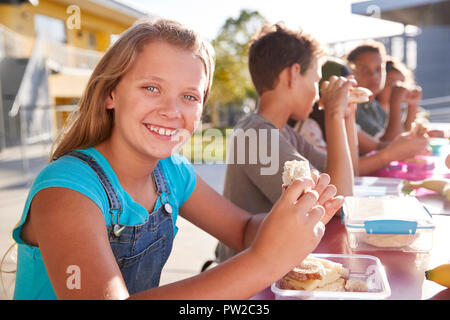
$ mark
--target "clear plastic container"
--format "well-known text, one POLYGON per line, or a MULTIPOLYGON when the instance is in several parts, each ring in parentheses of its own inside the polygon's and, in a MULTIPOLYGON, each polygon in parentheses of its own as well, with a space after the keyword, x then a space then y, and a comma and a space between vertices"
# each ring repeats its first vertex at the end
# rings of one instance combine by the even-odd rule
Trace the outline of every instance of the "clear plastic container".
POLYGON ((326 259, 335 262, 340 263, 345 267, 349 269, 349 274, 348 279, 355 279, 360 280, 366 283, 368 290, 367 292, 330 291, 289 290, 280 288, 279 281, 275 282, 271 285, 271 289, 275 296, 275 300, 303 300, 307 299, 322 300, 369 300, 386 299, 391 295, 391 291, 384 267, 378 258, 370 255, 346 254, 312 254, 309 256, 326 259))
POLYGON ((342 221, 346 226, 348 242, 349 247, 355 251, 388 250, 411 252, 428 252, 432 249, 433 243, 433 238, 435 226, 431 215, 421 203, 414 197, 379 197, 375 198, 371 197, 346 197, 343 207, 342 221))

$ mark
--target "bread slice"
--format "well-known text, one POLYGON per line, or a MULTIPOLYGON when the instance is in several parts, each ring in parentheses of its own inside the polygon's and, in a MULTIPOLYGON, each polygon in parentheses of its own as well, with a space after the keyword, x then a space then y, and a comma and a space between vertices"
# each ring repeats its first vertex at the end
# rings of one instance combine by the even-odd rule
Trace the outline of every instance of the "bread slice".
POLYGON ((367 102, 369 101, 369 97, 373 94, 369 89, 362 87, 350 87, 349 91, 349 95, 348 102, 351 103, 362 103, 367 102))
POLYGON ((351 278, 346 281, 345 288, 346 291, 355 292, 367 292, 368 290, 367 283, 364 281, 359 279, 351 278))
POLYGON ((337 280, 329 283, 323 286, 319 287, 318 287, 314 290, 319 291, 331 291, 336 292, 341 291, 345 291, 346 279, 342 278, 338 278, 337 280))
POLYGON ((284 164, 284 168, 282 176, 282 181, 283 185, 287 187, 288 186, 297 178, 302 178, 306 177, 311 179, 311 174, 309 165, 308 161, 304 161, 292 160, 290 161, 286 161, 284 164))
POLYGON ((338 263, 326 259, 322 259, 310 256, 303 261, 300 265, 292 270, 281 279, 280 283, 281 289, 300 290, 317 290, 321 289, 331 291, 343 291, 345 283, 345 278, 348 277, 349 270, 338 263), (304 267, 308 265, 308 269, 304 267))
POLYGON ((321 262, 310 258, 307 258, 302 261, 302 263, 295 267, 286 275, 291 279, 299 281, 310 280, 322 280, 326 272, 325 268, 321 262))

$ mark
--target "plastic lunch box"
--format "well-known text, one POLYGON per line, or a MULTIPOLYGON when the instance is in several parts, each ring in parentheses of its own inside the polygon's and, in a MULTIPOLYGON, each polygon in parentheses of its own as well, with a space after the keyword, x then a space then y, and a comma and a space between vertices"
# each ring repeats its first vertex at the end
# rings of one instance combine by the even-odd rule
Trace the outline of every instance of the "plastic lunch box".
POLYGON ((370 255, 346 254, 311 254, 310 256, 326 259, 342 264, 345 267, 349 268, 349 278, 353 278, 361 280, 365 282, 368 288, 368 292, 349 292, 319 291, 293 290, 289 290, 281 289, 279 285, 279 281, 274 282, 270 287, 275 296, 275 300, 302 300, 306 299, 325 300, 358 300, 362 299, 367 300, 386 299, 391 295, 391 291, 384 267, 378 258, 370 255))
POLYGON ((427 252, 431 250, 433 245, 433 237, 435 226, 431 215, 428 211, 415 197, 390 196, 388 197, 346 197, 343 207, 342 214, 342 221, 345 225, 347 232, 348 244, 351 249, 355 251, 362 250, 366 251, 375 250, 394 250, 410 252, 427 252))

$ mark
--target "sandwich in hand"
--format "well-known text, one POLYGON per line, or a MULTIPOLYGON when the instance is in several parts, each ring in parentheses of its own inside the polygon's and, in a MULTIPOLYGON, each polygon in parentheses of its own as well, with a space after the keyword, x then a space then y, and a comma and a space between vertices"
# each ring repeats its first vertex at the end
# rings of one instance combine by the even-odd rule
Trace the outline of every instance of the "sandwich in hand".
POLYGON ((349 92, 348 102, 351 103, 358 103, 356 104, 367 102, 369 101, 369 97, 373 94, 369 89, 362 87, 350 87, 349 92))
POLYGON ((427 133, 429 121, 425 118, 421 117, 417 117, 411 125, 411 129, 410 132, 414 135, 418 137, 422 137, 423 136, 427 133))
POLYGON ((308 178, 312 179, 310 168, 308 161, 303 161, 293 160, 291 161, 286 161, 284 164, 284 168, 282 176, 282 182, 284 188, 288 187, 295 179, 300 178, 308 178))
MULTIPOLYGON (((348 98, 348 102, 349 104, 354 103, 358 104, 360 103, 364 103, 369 101, 369 97, 373 94, 369 89, 362 87, 350 87, 349 90, 348 98)), ((322 105, 319 105, 319 110, 323 110, 324 109, 322 105)))

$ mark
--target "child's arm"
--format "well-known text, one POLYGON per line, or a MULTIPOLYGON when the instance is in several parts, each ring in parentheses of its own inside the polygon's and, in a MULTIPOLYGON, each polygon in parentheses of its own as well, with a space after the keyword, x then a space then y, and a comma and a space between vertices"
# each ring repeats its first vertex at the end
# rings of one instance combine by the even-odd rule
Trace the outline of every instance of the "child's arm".
POLYGON ((389 143, 390 142, 386 142, 378 140, 378 139, 371 136, 362 130, 357 130, 358 141, 358 145, 359 153, 361 154, 365 154, 375 150, 379 150, 385 148, 389 143))
POLYGON ((241 240, 233 241, 221 238, 222 242, 238 244, 246 238, 238 233, 254 233, 254 238, 248 236, 247 241, 248 248, 217 266, 202 273, 197 276, 138 294, 131 298, 144 299, 152 298, 167 299, 245 299, 249 298, 268 286, 274 281, 280 278, 314 250, 323 233, 323 223, 317 223, 322 219, 327 220, 342 205, 343 197, 332 198, 325 202, 324 206, 329 207, 326 213, 323 207, 314 205, 321 201, 318 191, 308 192, 301 196, 298 202, 294 205, 295 201, 309 183, 305 180, 297 180, 284 192, 269 214, 264 217, 260 215, 251 215, 238 210, 218 195, 214 195, 215 191, 200 180, 191 196, 182 207, 183 215, 195 224, 200 225, 212 234, 221 234, 241 240), (236 230, 221 230, 231 226, 237 226, 236 230), (304 213, 314 207, 307 216, 304 213), (237 223, 229 221, 229 219, 238 221, 237 223), (232 210, 227 213, 222 210, 232 210), (304 217, 312 220, 306 221, 304 217))
MULTIPOLYGON (((152 299, 172 299, 176 298, 205 299, 236 299, 249 298, 286 273, 316 247, 324 232, 323 224, 317 223, 324 215, 324 208, 316 205, 319 195, 316 191, 304 193, 299 199, 309 181, 298 180, 287 189, 262 224, 251 247, 225 263, 198 276, 165 286, 148 290, 130 297, 127 289, 111 249, 102 212, 91 200, 77 192, 63 188, 50 188, 40 191, 35 197, 31 207, 28 224, 32 233, 31 239, 39 246, 50 281, 59 299, 124 299, 129 298, 152 299), (70 285, 74 276, 79 276, 80 286, 75 288, 70 285), (69 266, 75 266, 77 274, 67 273, 69 266)), ((206 220, 210 219, 219 224, 214 213, 221 205, 216 208, 214 203, 210 207, 194 208, 198 215, 204 215, 206 220)), ((343 198, 334 198, 323 204, 332 206, 336 211, 342 204, 343 198)), ((196 219, 202 224, 209 224, 200 219, 196 219)))
POLYGON ((396 138, 385 148, 369 156, 364 156, 359 159, 360 176, 367 175, 387 165, 392 161, 401 161, 412 157, 416 155, 427 153, 427 139, 424 137, 417 137, 408 133, 404 133, 396 138))
POLYGON ((412 123, 413 123, 417 116, 417 114, 419 110, 419 104, 422 98, 422 89, 419 87, 417 87, 409 92, 408 93, 408 103, 407 114, 404 125, 404 130, 406 131, 410 131, 412 123))
POLYGON ((357 104, 353 104, 348 106, 349 107, 345 117, 345 124, 348 141, 352 162, 354 176, 359 176, 359 157, 358 138, 356 126, 356 120, 355 116, 357 104))
POLYGON ((325 112, 325 131, 327 139, 327 167, 326 171, 331 177, 331 181, 337 188, 339 194, 346 196, 353 195, 354 176, 351 156, 347 136, 344 117, 346 108, 348 108, 348 92, 349 88, 353 83, 345 78, 339 78, 332 76, 329 82, 325 81, 322 86, 322 95, 321 97, 325 112))
MULTIPOLYGON (((229 247, 235 250, 240 251, 250 246, 260 225, 267 213, 255 214, 251 214, 235 205, 230 201, 219 194, 213 189, 197 174, 197 178, 196 186, 193 193, 181 208, 180 215, 221 241, 229 247), (213 206, 214 210, 209 209, 213 206)), ((314 189, 320 195, 319 204, 324 206, 336 193, 336 188, 330 184, 330 178, 328 174, 322 174, 319 176, 313 171, 312 175, 316 183, 314 189)), ((325 225, 338 209, 331 204, 330 209, 327 209, 322 221, 325 225)))
POLYGON ((28 220, 24 226, 23 233, 28 226, 29 233, 27 237, 40 248, 41 253, 50 281, 58 299, 126 299, 129 295, 109 242, 103 214, 97 205, 87 197, 75 191, 64 188, 47 188, 37 193, 31 205, 28 220), (78 277, 80 288, 68 285, 78 277), (66 272, 71 265, 73 269, 72 274, 66 272))
POLYGON ((379 140, 386 141, 391 141, 405 130, 402 121, 402 114, 401 105, 406 99, 408 93, 407 89, 402 86, 394 85, 392 88, 392 92, 390 97, 389 110, 389 119, 387 127, 383 135, 379 140))

